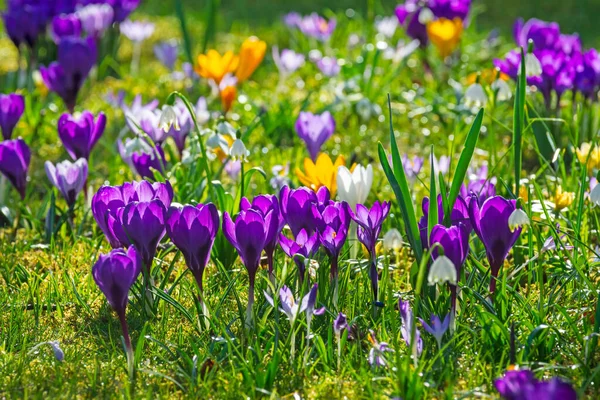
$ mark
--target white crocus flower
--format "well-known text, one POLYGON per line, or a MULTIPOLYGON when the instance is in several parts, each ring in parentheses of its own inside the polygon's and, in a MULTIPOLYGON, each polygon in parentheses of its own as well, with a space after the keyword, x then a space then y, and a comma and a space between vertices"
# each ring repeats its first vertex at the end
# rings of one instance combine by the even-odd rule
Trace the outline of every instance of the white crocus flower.
POLYGON ((428 285, 442 284, 446 282, 451 284, 456 285, 457 281, 457 274, 456 269, 453 263, 449 258, 444 255, 439 255, 435 260, 431 266, 428 276, 428 285))
POLYGON ((472 105, 480 107, 485 106, 488 100, 487 94, 483 88, 480 83, 474 83, 468 87, 465 93, 465 101, 468 105, 472 105))
POLYGON ((169 132, 172 126, 176 131, 180 131, 180 127, 175 109, 169 105, 164 105, 159 120, 159 127, 165 132, 169 132))
POLYGON ((501 79, 496 79, 491 85, 492 90, 496 92, 497 92, 497 100, 500 101, 505 101, 509 100, 512 96, 512 91, 508 83, 505 81, 501 79))
POLYGON ((373 170, 371 165, 364 167, 358 164, 352 172, 344 166, 339 167, 337 175, 338 194, 339 200, 346 201, 354 210, 357 204, 365 202, 371 189, 373 181, 373 170))
POLYGON ((509 217, 508 222, 509 230, 513 231, 520 227, 522 227, 530 224, 530 221, 526 213, 521 209, 518 208, 513 211, 509 217))

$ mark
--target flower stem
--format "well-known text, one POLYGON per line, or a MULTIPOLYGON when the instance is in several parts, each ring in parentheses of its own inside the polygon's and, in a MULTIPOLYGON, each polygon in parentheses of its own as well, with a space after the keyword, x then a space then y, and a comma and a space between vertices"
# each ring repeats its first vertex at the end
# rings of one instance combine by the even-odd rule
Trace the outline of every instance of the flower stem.
POLYGON ((341 365, 341 336, 340 334, 336 334, 337 346, 338 357, 337 362, 337 371, 339 372, 341 365))
POLYGON ((124 340, 127 359, 129 376, 130 380, 133 380, 134 376, 134 355, 129 334, 128 329, 127 323, 126 321, 125 310, 118 312, 118 316, 120 321, 121 326, 124 340))
POLYGON ((246 313, 246 318, 245 322, 246 326, 249 330, 253 327, 253 312, 254 296, 255 276, 250 273, 250 278, 248 296, 248 301, 246 313))

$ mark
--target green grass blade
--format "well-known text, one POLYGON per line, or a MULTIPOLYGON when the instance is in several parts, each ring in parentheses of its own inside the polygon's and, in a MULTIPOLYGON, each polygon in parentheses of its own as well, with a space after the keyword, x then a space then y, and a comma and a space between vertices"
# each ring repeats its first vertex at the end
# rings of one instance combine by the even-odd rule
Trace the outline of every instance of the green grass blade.
POLYGON ((525 55, 523 48, 521 48, 521 66, 520 75, 518 76, 517 89, 514 106, 513 117, 513 148, 515 188, 515 193, 518 193, 520 185, 520 177, 522 166, 522 139, 524 123, 525 109, 526 76, 525 55))
POLYGON ((435 174, 434 153, 433 146, 431 146, 430 163, 431 172, 430 183, 430 197, 428 218, 427 233, 427 242, 431 234, 432 229, 438 222, 438 206, 436 189, 435 174))
POLYGON ((194 64, 191 39, 187 28, 184 9, 182 0, 177 0, 176 3, 176 8, 175 6, 177 16, 180 22, 181 31, 183 39, 184 44, 184 48, 188 61, 192 64, 194 64))
POLYGON ((444 221, 445 225, 449 224, 452 209, 459 194, 462 183, 463 184, 466 174, 477 144, 483 119, 484 112, 483 107, 478 113, 469 131, 454 174, 447 203, 447 207, 444 211, 445 215, 444 221))

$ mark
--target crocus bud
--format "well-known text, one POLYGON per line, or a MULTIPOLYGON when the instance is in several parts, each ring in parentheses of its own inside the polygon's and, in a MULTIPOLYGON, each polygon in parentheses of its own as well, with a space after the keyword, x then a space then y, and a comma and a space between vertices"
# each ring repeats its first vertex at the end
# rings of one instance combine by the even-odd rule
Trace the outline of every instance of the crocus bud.
POLYGON ((70 207, 74 205, 78 195, 83 189, 88 176, 88 165, 86 160, 82 158, 73 163, 69 159, 55 165, 53 165, 50 161, 46 161, 45 166, 46 172, 49 180, 61 193, 70 207))
POLYGON ((11 138, 13 131, 24 111, 25 107, 24 99, 22 95, 14 93, 0 96, 0 127, 2 131, 2 134, 5 140, 9 140, 11 138))
POLYGON ((7 177, 7 178, 20 194, 22 200, 25 198, 26 185, 27 181, 27 174, 31 158, 31 154, 29 148, 23 139, 19 138, 14 140, 6 140, 0 143, 0 172, 7 177))

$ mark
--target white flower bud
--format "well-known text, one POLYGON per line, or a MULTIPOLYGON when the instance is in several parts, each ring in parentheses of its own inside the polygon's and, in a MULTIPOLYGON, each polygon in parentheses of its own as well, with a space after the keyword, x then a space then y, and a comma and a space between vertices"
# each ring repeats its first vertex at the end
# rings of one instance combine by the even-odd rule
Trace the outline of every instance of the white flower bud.
POLYGON ((456 285, 457 281, 457 274, 456 269, 453 263, 449 258, 444 255, 439 255, 435 260, 431 266, 428 276, 428 285, 442 284, 446 282, 451 284, 456 285))

